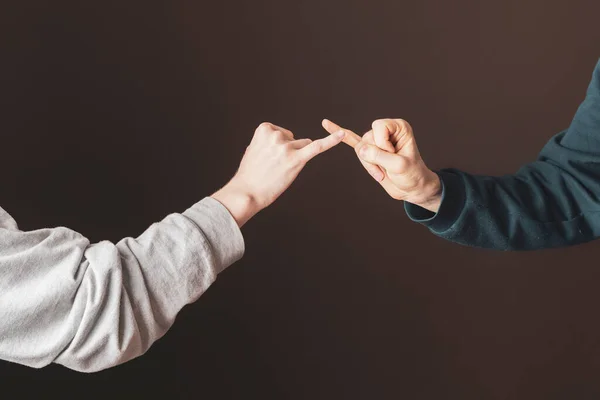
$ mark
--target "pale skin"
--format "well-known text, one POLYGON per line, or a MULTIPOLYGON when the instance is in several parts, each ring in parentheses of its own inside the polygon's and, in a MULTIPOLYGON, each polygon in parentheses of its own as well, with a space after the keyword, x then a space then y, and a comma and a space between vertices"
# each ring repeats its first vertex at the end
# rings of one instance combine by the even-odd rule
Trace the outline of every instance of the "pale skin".
POLYGON ((274 202, 292 183, 307 163, 316 156, 330 149, 340 143, 346 135, 345 131, 340 129, 331 135, 317 140, 305 139, 295 139, 292 132, 284 128, 265 122, 258 127, 242 159, 238 170, 234 177, 221 189, 211 196, 226 207, 240 227, 260 211, 274 202))
POLYGON ((361 137, 353 132, 326 119, 322 121, 323 128, 331 134, 341 131, 345 132, 344 142, 354 148, 359 160, 367 171, 383 188, 394 199, 410 202, 435 213, 439 210, 441 202, 441 183, 438 175, 426 166, 419 152, 412 128, 409 123, 401 119, 380 119, 372 122, 372 129, 361 137))

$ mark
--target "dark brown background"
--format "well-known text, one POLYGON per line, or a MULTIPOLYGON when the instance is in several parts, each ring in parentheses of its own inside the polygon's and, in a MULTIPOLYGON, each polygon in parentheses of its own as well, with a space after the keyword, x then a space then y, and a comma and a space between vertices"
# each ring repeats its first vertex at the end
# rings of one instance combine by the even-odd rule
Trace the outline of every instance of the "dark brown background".
MULTIPOLYGON (((292 129, 298 136, 321 137, 320 120, 326 116, 362 132, 378 117, 402 117, 413 123, 423 155, 432 168, 452 166, 483 174, 509 173, 533 158, 549 137, 567 126, 583 96, 599 54, 598 0, 557 1, 539 0, 302 1, 258 0, 243 2, 131 1, 30 1, 2 7, 0 21, 1 203, 26 230, 62 224, 85 234, 93 241, 134 236, 170 212, 181 211, 225 183, 233 173, 256 125, 265 119, 292 129)), ((56 394, 105 398, 230 399, 593 399, 600 398, 599 252, 595 243, 570 249, 521 254, 474 250, 444 242, 405 218, 401 204, 392 200, 366 175, 348 148, 341 146, 311 163, 283 198, 244 227, 247 249, 245 258, 227 271, 199 302, 185 309, 170 332, 142 358, 102 373, 85 376, 54 365, 40 371, 0 362, 1 390, 19 390, 22 397, 56 394)))

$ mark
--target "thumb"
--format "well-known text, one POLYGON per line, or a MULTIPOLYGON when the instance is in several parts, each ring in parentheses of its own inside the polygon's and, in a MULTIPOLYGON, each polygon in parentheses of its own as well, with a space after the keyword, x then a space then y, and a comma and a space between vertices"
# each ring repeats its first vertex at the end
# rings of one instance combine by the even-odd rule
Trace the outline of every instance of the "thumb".
POLYGON ((397 154, 385 151, 374 145, 369 144, 362 142, 356 150, 358 155, 363 161, 381 166, 390 173, 399 174, 405 171, 406 165, 407 163, 405 158, 397 154))

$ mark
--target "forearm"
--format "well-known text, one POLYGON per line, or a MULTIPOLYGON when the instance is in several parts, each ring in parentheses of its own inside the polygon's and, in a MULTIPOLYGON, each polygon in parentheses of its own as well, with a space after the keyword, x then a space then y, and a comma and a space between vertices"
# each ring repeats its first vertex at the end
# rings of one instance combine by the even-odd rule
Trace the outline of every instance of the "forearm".
POLYGON ((477 176, 454 170, 446 170, 439 172, 444 184, 442 205, 436 214, 407 203, 405 207, 408 214, 413 220, 424 224, 435 234, 447 240, 470 246, 502 250, 531 250, 572 245, 595 239, 600 233, 600 222, 596 210, 600 210, 600 205, 589 199, 580 198, 588 189, 556 167, 542 163, 533 163, 521 170, 518 174, 501 177, 477 176))

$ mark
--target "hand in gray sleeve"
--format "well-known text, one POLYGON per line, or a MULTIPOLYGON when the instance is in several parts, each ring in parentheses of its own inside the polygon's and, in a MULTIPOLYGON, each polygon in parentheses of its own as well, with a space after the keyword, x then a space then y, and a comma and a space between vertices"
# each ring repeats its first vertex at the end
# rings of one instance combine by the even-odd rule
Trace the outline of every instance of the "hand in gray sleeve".
POLYGON ((223 188, 181 214, 173 214, 153 225, 137 238, 125 238, 118 243, 102 242, 92 245, 82 235, 63 227, 25 232, 20 231, 12 218, 0 207, 0 359, 35 367, 42 367, 54 362, 78 371, 93 372, 114 366, 141 355, 169 329, 181 308, 197 299, 214 281, 218 273, 241 257, 244 250, 244 243, 239 227, 272 202, 289 187, 309 160, 341 142, 343 133, 317 140, 295 139, 292 131, 264 122, 258 128, 242 159, 237 174, 223 188))

